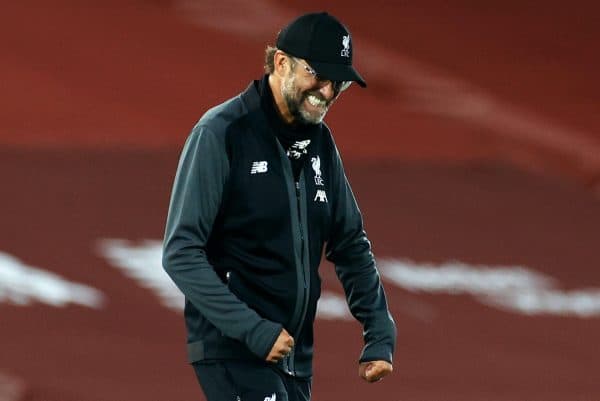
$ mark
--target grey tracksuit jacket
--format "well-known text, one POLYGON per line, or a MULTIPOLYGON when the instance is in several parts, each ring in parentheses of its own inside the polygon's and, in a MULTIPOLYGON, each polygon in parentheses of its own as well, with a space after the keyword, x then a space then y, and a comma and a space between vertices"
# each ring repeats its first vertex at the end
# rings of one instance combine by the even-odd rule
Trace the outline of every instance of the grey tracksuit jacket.
POLYGON ((276 365, 284 372, 301 377, 312 376, 313 323, 321 285, 318 269, 324 249, 327 259, 334 263, 336 272, 343 285, 351 313, 362 323, 365 344, 360 361, 391 360, 395 344, 396 330, 363 226, 361 215, 345 175, 341 160, 328 127, 321 123, 319 135, 310 144, 299 179, 295 181, 289 160, 268 123, 260 104, 259 81, 255 81, 241 94, 210 110, 200 119, 188 138, 181 155, 172 192, 164 238, 163 267, 185 296, 185 318, 188 335, 188 358, 191 363, 211 359, 265 359, 283 327, 296 339, 293 351, 276 365))

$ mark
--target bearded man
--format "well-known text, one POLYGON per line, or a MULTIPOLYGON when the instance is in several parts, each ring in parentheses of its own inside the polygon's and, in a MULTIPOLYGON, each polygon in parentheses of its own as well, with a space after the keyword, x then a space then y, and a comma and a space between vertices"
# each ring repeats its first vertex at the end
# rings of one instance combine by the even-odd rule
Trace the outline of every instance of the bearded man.
POLYGON ((283 28, 277 36, 276 45, 266 48, 265 74, 262 79, 252 82, 244 92, 206 112, 193 129, 182 152, 171 196, 163 248, 163 266, 185 296, 188 358, 208 401, 308 401, 311 397, 313 327, 321 282, 318 271, 324 250, 344 288, 350 311, 363 326, 364 346, 358 362, 359 375, 368 382, 376 382, 391 372, 396 332, 358 206, 347 179, 332 134, 323 120, 329 108, 353 82, 365 88, 367 84, 352 65, 353 52, 350 32, 340 21, 325 12, 302 15, 283 28))

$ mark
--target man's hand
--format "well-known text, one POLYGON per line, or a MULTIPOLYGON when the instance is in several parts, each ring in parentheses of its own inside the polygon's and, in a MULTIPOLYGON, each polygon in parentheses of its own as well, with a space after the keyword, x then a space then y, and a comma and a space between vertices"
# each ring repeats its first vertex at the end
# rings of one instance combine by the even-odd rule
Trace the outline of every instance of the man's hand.
POLYGON ((282 359, 290 353, 294 345, 294 340, 285 329, 282 329, 269 354, 266 359, 269 362, 275 363, 282 359))
POLYGON ((393 367, 389 362, 381 360, 376 361, 364 362, 359 364, 359 376, 368 382, 375 382, 381 380, 385 376, 389 374, 393 371, 393 367))

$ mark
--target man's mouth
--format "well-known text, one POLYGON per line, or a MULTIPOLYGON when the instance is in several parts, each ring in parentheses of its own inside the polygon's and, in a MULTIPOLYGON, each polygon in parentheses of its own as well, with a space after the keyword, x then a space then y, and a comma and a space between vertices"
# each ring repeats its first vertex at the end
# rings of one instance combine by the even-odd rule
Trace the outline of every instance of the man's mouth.
POLYGON ((324 99, 320 99, 320 98, 314 95, 308 95, 307 97, 307 101, 314 107, 321 108, 325 108, 327 104, 327 103, 324 99))

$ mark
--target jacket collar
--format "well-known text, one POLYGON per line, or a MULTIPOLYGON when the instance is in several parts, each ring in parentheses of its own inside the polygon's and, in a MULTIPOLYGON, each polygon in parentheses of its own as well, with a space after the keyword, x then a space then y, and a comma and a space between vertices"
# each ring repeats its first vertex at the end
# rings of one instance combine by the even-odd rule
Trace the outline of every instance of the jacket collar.
POLYGON ((256 80, 251 82, 247 87, 240 95, 245 105, 250 113, 252 113, 259 109, 260 109, 260 102, 259 83, 261 82, 256 80))

